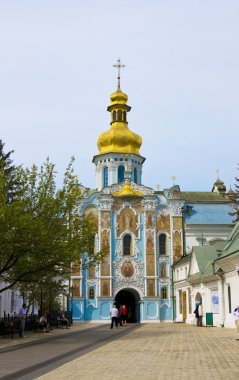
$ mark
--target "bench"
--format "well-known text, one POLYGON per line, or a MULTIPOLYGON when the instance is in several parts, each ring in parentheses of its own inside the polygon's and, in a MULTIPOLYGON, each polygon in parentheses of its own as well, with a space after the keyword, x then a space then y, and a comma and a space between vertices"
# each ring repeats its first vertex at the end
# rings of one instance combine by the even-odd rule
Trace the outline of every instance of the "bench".
POLYGON ((60 327, 63 328, 64 328, 64 326, 67 328, 69 328, 69 321, 67 320, 60 320, 60 327))
POLYGON ((3 339, 6 335, 7 336, 9 337, 11 334, 12 339, 14 338, 14 334, 17 333, 19 336, 20 330, 21 332, 20 325, 20 321, 19 319, 15 319, 13 320, 5 321, 3 324, 2 335, 3 339))

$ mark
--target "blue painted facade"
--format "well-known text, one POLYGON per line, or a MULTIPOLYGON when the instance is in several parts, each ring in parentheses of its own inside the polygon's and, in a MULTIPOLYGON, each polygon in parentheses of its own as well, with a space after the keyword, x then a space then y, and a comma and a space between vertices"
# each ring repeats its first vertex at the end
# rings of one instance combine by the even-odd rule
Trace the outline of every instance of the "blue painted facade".
MULTIPOLYGON (((95 322, 110 323, 110 310, 115 301, 118 306, 125 304, 128 310, 128 319, 132 322, 146 322, 150 323, 172 321, 175 315, 174 294, 171 273, 171 266, 185 254, 188 247, 187 235, 185 231, 185 226, 195 225, 202 226, 226 225, 231 224, 230 209, 230 199, 214 195, 212 202, 204 202, 195 200, 192 204, 184 199, 179 187, 175 185, 171 188, 159 192, 142 185, 142 168, 145 158, 137 153, 133 140, 132 153, 124 152, 124 143, 121 150, 98 154, 93 159, 96 169, 97 191, 92 191, 82 187, 83 197, 79 208, 80 215, 94 220, 98 227, 98 232, 95 241, 95 253, 103 247, 107 247, 107 254, 104 260, 99 266, 86 269, 72 274, 71 283, 74 293, 69 306, 73 312, 73 318, 75 322, 95 322), (130 242, 126 248, 126 241, 130 242)), ((115 108, 123 107, 125 114, 131 109, 126 105, 115 103, 107 109, 115 113, 115 108)), ((111 141, 106 132, 106 138, 100 142, 104 148, 108 140, 112 145, 117 136, 112 134, 111 141)), ((126 95, 118 91, 116 95, 126 99, 126 95)), ((111 124, 115 122, 116 114, 113 114, 111 124)), ((117 123, 117 128, 122 128, 121 123, 117 123)), ((131 134, 129 139, 135 138, 131 134)), ((115 99, 114 93, 111 99, 115 99)), ((117 142, 118 146, 121 140, 117 142)))

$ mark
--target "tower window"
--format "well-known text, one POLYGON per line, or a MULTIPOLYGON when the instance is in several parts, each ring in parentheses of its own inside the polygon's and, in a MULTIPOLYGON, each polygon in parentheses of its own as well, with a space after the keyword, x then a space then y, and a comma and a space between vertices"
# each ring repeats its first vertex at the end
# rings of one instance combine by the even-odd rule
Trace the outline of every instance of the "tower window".
POLYGON ((166 235, 164 234, 160 234, 159 237, 159 254, 162 255, 166 255, 166 235))
POLYGON ((116 111, 113 111, 113 115, 112 113, 113 117, 113 121, 116 121, 116 111))
POLYGON ((132 239, 131 235, 128 234, 123 237, 123 254, 124 256, 132 254, 131 253, 132 239))
POLYGON ((138 169, 134 168, 133 175, 133 179, 134 183, 136 183, 137 185, 138 181, 137 174, 137 170, 138 169))
POLYGON ((107 187, 108 185, 108 167, 105 167, 104 170, 103 174, 104 178, 104 182, 103 180, 104 184, 104 187, 107 187))
POLYGON ((125 167, 123 166, 119 166, 118 171, 118 183, 122 182, 124 181, 124 177, 125 167))
POLYGON ((90 287, 89 290, 89 299, 94 299, 95 297, 95 289, 92 287, 90 287))
POLYGON ((123 111, 123 121, 126 121, 126 111, 123 111))
POLYGON ((118 110, 118 121, 122 121, 122 110, 118 110))

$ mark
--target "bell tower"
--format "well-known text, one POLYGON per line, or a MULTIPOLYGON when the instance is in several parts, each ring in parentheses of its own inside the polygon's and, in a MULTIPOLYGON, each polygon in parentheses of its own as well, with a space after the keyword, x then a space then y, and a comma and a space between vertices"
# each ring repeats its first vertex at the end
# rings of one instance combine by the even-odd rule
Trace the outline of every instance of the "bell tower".
POLYGON ((104 187, 110 186, 118 183, 125 182, 125 173, 127 170, 127 176, 130 176, 132 182, 139 184, 141 185, 142 165, 145 160, 145 158, 141 156, 139 150, 142 143, 142 138, 128 128, 127 113, 131 111, 131 107, 127 105, 128 98, 127 94, 123 93, 120 86, 120 69, 125 67, 118 58, 117 64, 114 67, 118 68, 118 79, 117 90, 110 97, 111 104, 108 106, 107 111, 111 113, 111 118, 110 129, 99 136, 97 143, 99 154, 93 157, 93 162, 96 166, 96 186, 99 191, 104 187))

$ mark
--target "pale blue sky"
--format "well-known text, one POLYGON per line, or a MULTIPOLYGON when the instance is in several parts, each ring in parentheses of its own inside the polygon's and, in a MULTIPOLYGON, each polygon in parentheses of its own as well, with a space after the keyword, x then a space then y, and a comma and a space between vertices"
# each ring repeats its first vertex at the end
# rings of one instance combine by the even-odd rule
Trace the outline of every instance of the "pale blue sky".
POLYGON ((128 94, 131 111, 128 118, 130 129, 142 136, 143 140, 141 154, 146 157, 143 173, 143 183, 148 186, 166 188, 172 185, 171 175, 178 177, 176 181, 184 191, 195 190, 210 191, 216 179, 216 169, 220 167, 220 176, 228 186, 230 177, 237 175, 239 123, 238 93, 239 85, 239 0, 143 0, 114 1, 48 0, 0 0, 0 136, 6 144, 6 149, 14 149, 15 162, 28 166, 42 163, 47 156, 57 165, 58 172, 62 174, 72 154, 76 159, 75 168, 84 186, 95 187, 95 172, 91 157, 98 153, 96 144, 98 135, 109 128, 110 116, 106 110, 110 94, 115 91, 117 74, 111 65, 120 57, 127 67, 122 72, 122 90, 128 94))

